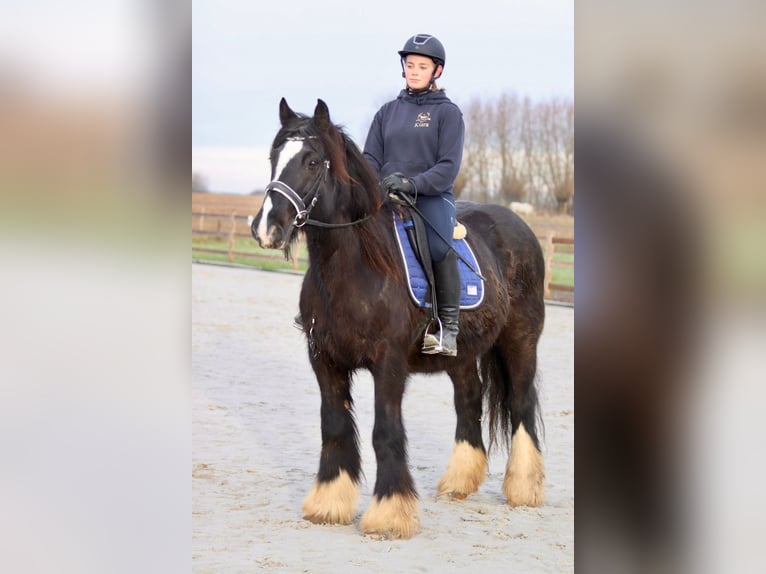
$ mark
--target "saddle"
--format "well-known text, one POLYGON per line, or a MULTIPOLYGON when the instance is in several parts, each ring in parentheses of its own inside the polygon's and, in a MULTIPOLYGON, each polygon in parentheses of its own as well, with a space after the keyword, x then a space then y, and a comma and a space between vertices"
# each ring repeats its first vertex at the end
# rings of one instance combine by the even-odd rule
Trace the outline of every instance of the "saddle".
MULTIPOLYGON (((409 210, 401 209, 394 212, 395 235, 404 266, 408 290, 414 304, 419 307, 431 310, 434 308, 434 284, 431 258, 426 236, 425 223, 419 215, 409 210)), ((458 255, 458 266, 461 278, 461 291, 460 306, 461 310, 470 310, 478 308, 484 301, 484 283, 479 265, 474 253, 465 238, 465 227, 458 223, 453 234, 452 245, 458 255)))

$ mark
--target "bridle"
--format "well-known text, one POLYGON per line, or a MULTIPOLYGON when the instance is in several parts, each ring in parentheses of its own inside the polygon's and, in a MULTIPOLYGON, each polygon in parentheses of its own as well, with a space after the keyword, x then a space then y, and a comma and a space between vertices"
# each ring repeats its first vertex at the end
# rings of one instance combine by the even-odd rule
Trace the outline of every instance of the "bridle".
MULTIPOLYGON (((326 159, 323 162, 323 168, 317 176, 306 197, 313 195, 308 207, 302 197, 289 185, 279 180, 272 181, 266 187, 264 201, 272 191, 278 193, 287 199, 296 211, 296 215, 292 223, 292 227, 299 228, 308 225, 326 228, 338 228, 347 227, 359 224, 369 219, 371 215, 350 222, 340 223, 329 223, 310 218, 310 214, 318 202, 320 189, 326 181, 330 166, 330 161, 326 159)), ((287 138, 287 141, 304 141, 308 139, 316 139, 316 136, 298 136, 287 138)))

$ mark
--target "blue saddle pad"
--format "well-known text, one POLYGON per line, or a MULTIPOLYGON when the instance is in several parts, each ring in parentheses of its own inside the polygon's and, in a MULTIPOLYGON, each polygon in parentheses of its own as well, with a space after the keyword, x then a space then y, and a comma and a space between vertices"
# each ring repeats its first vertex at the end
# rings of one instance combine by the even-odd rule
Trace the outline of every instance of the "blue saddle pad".
MULTIPOLYGON (((410 221, 403 222, 399 216, 395 213, 394 221, 398 246, 403 259, 409 292, 415 304, 421 307, 431 307, 431 303, 426 301, 429 285, 425 272, 412 247, 406 229, 414 224, 410 221)), ((467 260, 481 274, 481 270, 473 252, 465 239, 453 239, 452 244, 461 257, 458 258, 458 265, 461 277, 461 297, 460 301, 461 309, 477 309, 484 300, 484 282, 461 258, 467 260)))

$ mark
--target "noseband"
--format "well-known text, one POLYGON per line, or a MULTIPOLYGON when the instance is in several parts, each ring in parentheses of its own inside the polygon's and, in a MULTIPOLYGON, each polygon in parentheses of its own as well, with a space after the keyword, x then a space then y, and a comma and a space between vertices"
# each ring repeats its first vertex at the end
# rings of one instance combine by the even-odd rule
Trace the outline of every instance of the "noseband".
POLYGON ((296 211, 296 215, 292 223, 293 226, 299 228, 308 223, 313 225, 316 220, 310 220, 309 215, 318 201, 319 197, 319 188, 329 166, 329 162, 325 160, 325 168, 317 179, 315 192, 313 198, 307 207, 302 198, 287 184, 279 180, 275 180, 269 183, 266 190, 266 198, 272 191, 278 193, 284 197, 289 201, 296 211))
MULTIPOLYGON (((287 199, 296 211, 296 215, 292 223, 293 227, 300 228, 305 225, 309 225, 326 228, 338 228, 351 226, 364 222, 372 216, 368 215, 355 221, 343 223, 327 223, 314 219, 310 219, 310 213, 318 202, 320 189, 325 180, 330 167, 330 160, 324 160, 323 165, 324 169, 319 173, 312 188, 315 188, 305 195, 308 197, 313 192, 313 197, 308 206, 296 191, 287 184, 279 180, 275 180, 269 183, 266 188, 265 197, 268 197, 272 191, 278 193, 287 199)), ((309 136, 305 137, 296 137, 288 138, 288 141, 304 141, 307 139, 315 139, 317 136, 309 136)))

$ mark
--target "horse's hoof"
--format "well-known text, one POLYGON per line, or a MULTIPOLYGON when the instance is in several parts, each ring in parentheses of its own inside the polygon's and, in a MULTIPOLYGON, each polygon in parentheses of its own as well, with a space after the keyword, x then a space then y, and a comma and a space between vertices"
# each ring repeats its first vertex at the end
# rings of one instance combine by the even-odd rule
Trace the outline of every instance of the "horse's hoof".
POLYGON ((357 485, 344 470, 340 472, 337 478, 328 482, 322 482, 316 481, 303 503, 302 510, 305 519, 317 524, 350 524, 353 520, 355 514, 359 494, 357 485))
POLYGON ((522 506, 535 507, 542 505, 544 498, 544 487, 543 482, 544 476, 540 475, 534 475, 520 476, 512 474, 506 474, 503 486, 503 492, 507 499, 509 506, 514 507, 522 506))
POLYGON ((445 498, 451 501, 456 501, 461 502, 467 498, 468 494, 459 492, 443 492, 439 491, 441 492, 437 492, 437 498, 445 498))
POLYGON ((487 462, 486 455, 483 449, 472 446, 467 441, 458 441, 455 445, 447 468, 437 487, 437 497, 446 495, 455 500, 464 500, 468 495, 477 491, 487 474, 487 462))
POLYGON ((505 476, 503 484, 503 492, 511 507, 524 506, 536 507, 542 504, 544 497, 544 480, 545 476, 542 456, 525 430, 524 425, 521 424, 512 438, 511 453, 507 463, 505 476))
POLYGON ((380 537, 391 539, 408 539, 416 533, 419 527, 419 520, 417 500, 414 494, 395 494, 381 499, 374 495, 370 505, 362 517, 359 526, 361 531, 373 538, 380 537))

